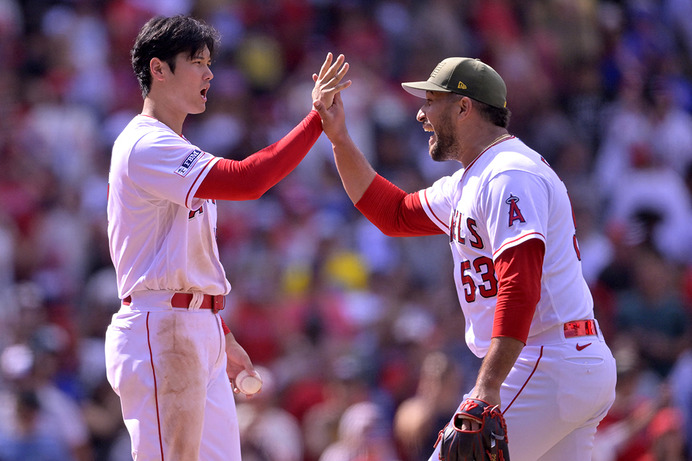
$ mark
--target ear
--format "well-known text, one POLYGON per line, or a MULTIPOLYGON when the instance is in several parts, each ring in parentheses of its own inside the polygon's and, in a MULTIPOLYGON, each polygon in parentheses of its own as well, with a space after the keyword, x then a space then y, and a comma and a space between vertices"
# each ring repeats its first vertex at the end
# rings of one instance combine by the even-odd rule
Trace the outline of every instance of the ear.
POLYGON ((155 57, 150 60, 149 67, 150 72, 152 76, 152 80, 161 81, 165 79, 165 73, 168 68, 168 64, 155 57))
POLYGON ((464 96, 458 100, 456 104, 458 111, 458 115, 460 118, 464 118, 470 115, 471 111, 473 107, 473 101, 468 97, 464 96))

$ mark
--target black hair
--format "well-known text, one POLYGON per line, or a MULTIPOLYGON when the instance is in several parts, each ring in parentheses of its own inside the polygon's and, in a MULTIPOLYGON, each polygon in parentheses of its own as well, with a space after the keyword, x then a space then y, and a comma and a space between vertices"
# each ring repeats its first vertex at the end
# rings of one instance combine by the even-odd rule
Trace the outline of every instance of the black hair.
POLYGON ((219 41, 219 34, 213 27, 199 20, 189 16, 179 15, 170 17, 157 16, 151 19, 143 26, 138 35, 131 51, 131 58, 133 69, 139 83, 143 98, 147 96, 151 88, 151 76, 149 68, 151 59, 155 57, 160 59, 168 64, 172 72, 175 72, 175 57, 180 53, 188 53, 191 58, 206 47, 213 57, 215 47, 219 41))
MULTIPOLYGON (((504 128, 508 128, 511 117, 511 111, 507 108, 499 108, 469 97, 469 98, 473 100, 475 107, 477 107, 481 116, 494 125, 504 128)), ((456 93, 450 93, 450 95, 454 95, 457 101, 467 96, 456 93)))
POLYGON ((493 106, 477 101, 479 107, 479 111, 484 118, 495 125, 504 128, 508 128, 511 116, 511 111, 506 108, 501 108, 493 106))

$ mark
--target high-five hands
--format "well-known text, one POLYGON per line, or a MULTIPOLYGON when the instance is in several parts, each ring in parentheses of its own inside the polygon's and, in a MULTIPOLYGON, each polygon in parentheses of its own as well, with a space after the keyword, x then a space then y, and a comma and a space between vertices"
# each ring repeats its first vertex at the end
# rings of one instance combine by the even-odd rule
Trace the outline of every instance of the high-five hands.
POLYGON ((345 60, 344 54, 340 54, 334 62, 333 54, 329 52, 318 74, 313 74, 312 78, 315 83, 312 93, 313 107, 317 101, 322 104, 325 108, 331 108, 335 95, 352 84, 350 80, 343 82, 342 81, 349 68, 349 64, 345 60))

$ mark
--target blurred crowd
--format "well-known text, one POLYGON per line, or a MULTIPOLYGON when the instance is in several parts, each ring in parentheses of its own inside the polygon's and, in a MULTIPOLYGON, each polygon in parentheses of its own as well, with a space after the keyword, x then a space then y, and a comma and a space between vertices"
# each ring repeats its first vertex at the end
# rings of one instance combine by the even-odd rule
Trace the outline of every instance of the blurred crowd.
MULTIPOLYGON (((596 436, 594 461, 678 461, 692 458, 692 0, 549 0, 533 2, 503 0, 0 0, 0 289, 0 461, 36 460, 117 461, 131 459, 118 400, 105 379, 102 337, 119 303, 106 237, 107 179, 111 145, 117 134, 141 108, 141 95, 129 63, 129 50, 141 25, 153 15, 192 14, 214 25, 222 34, 206 113, 187 118, 185 137, 215 155, 239 159, 283 137, 310 109, 311 78, 328 51, 346 54, 352 86, 343 94, 350 132, 381 174, 407 191, 417 190, 459 167, 429 160, 426 137, 414 116, 421 102, 401 90, 401 81, 424 80, 439 61, 448 56, 479 56, 505 77, 512 118, 509 130, 544 155, 565 182, 573 204, 584 272, 594 295, 596 316, 618 362, 617 398, 596 436)), ((463 344, 464 323, 453 283, 448 243, 444 237, 387 238, 365 221, 350 203, 335 172, 329 143, 323 135, 300 167, 258 201, 219 203, 218 237, 221 256, 233 289, 222 314, 266 381, 261 395, 237 400, 245 461, 413 461, 427 459, 439 432, 474 381, 479 362, 463 344)))

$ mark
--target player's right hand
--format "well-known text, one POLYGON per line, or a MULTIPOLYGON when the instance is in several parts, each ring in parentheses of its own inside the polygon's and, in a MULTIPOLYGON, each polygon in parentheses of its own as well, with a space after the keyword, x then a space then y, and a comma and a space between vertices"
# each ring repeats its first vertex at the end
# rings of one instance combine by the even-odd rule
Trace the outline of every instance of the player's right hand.
POLYGON ((237 376, 243 369, 247 370, 250 374, 254 374, 254 367, 249 356, 242 346, 236 341, 234 336, 230 331, 225 338, 225 344, 227 364, 226 371, 227 375, 233 386, 234 392, 238 392, 234 381, 237 376))
POLYGON ((320 101, 314 101, 313 106, 318 112, 322 120, 322 125, 324 133, 328 136, 333 145, 339 145, 348 141, 349 137, 345 121, 345 114, 341 94, 336 94, 333 99, 333 104, 329 107, 320 101))
POLYGON ((342 82, 342 80, 348 71, 349 65, 345 60, 344 54, 340 54, 333 63, 333 54, 329 52, 318 74, 313 74, 312 78, 315 83, 312 93, 313 105, 318 101, 328 108, 332 106, 335 95, 344 89, 352 85, 350 80, 342 82))

